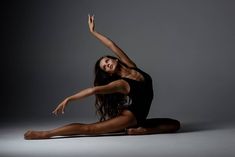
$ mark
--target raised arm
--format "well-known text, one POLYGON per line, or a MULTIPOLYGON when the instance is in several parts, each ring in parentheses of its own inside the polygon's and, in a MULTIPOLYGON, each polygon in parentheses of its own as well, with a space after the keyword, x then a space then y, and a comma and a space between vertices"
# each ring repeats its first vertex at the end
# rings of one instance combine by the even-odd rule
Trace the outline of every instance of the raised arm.
POLYGON ((128 66, 131 67, 136 67, 136 65, 127 55, 124 51, 115 44, 112 40, 105 36, 101 34, 96 31, 95 30, 94 14, 93 16, 88 15, 88 21, 89 29, 92 35, 98 39, 100 41, 114 53, 120 60, 128 66))
POLYGON ((64 113, 64 110, 67 105, 69 101, 74 100, 80 99, 96 94, 103 94, 120 93, 126 94, 128 93, 130 89, 128 83, 126 81, 122 80, 116 80, 106 85, 100 86, 91 87, 83 90, 73 95, 68 97, 58 105, 56 109, 53 112, 53 114, 57 115, 59 113, 64 113))

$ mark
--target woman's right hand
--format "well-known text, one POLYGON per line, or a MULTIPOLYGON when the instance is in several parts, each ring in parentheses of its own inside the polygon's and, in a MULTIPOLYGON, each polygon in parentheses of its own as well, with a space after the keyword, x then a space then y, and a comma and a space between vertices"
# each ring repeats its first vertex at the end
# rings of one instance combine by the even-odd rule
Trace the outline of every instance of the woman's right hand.
POLYGON ((89 13, 88 16, 88 23, 90 32, 94 32, 95 28, 94 15, 92 16, 91 17, 89 13))
POLYGON ((59 114, 64 114, 65 107, 67 106, 68 100, 69 99, 66 99, 60 103, 52 113, 56 115, 57 116, 59 114))

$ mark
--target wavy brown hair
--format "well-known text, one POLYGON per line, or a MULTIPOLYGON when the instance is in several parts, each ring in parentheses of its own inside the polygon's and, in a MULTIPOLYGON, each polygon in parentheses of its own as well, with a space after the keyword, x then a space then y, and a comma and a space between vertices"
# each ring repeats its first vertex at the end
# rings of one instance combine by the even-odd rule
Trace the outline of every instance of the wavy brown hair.
MULTIPOLYGON (((111 118, 117 116, 121 110, 124 104, 128 103, 127 96, 123 94, 119 93, 113 93, 111 94, 98 94, 94 95, 96 96, 95 102, 96 112, 100 117, 100 121, 103 121, 107 119, 107 118, 111 118)), ((95 73, 94 86, 106 85, 107 84, 113 81, 120 79, 121 77, 115 74, 111 75, 104 71, 100 68, 100 61, 105 57, 112 59, 118 60, 118 65, 116 66, 120 66, 120 64, 127 66, 123 63, 117 58, 113 56, 105 55, 107 56, 104 56, 99 59, 98 60, 95 65, 95 73)))

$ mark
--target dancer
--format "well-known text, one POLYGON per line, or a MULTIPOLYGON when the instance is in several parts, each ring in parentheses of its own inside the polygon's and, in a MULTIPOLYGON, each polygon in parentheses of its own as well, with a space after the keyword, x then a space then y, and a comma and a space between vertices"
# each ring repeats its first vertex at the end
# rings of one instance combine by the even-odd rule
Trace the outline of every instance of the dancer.
POLYGON ((76 94, 66 98, 57 106, 53 112, 54 115, 63 114, 66 106, 73 100, 78 100, 95 94, 96 99, 95 104, 97 112, 100 116, 100 121, 95 123, 88 124, 74 123, 70 124, 54 129, 46 131, 35 131, 29 130, 24 135, 25 139, 46 139, 57 136, 89 135, 98 135, 108 133, 125 131, 129 135, 138 135, 160 133, 172 133, 177 131, 180 127, 180 122, 174 119, 166 118, 162 118, 146 119, 151 105, 154 94, 152 84, 152 79, 150 75, 138 68, 134 62, 128 57, 126 53, 111 40, 105 36, 97 32, 95 29, 94 15, 92 16, 88 15, 88 24, 90 33, 111 50, 116 56, 103 56, 95 63, 95 75, 94 86, 80 91, 76 94))

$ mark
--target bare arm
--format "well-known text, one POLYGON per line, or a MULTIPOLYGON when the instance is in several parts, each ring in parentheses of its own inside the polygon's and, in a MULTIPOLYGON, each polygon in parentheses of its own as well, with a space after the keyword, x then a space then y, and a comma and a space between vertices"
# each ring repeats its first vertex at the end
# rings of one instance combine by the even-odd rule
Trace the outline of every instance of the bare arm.
POLYGON ((93 90, 94 94, 106 94, 119 93, 126 94, 128 93, 130 89, 129 84, 125 81, 121 79, 122 80, 117 80, 110 83, 106 85, 101 86, 97 86, 93 87, 93 90))
POLYGON ((88 15, 88 23, 91 34, 95 37, 100 41, 114 53, 120 60, 130 67, 136 67, 136 65, 127 55, 124 51, 120 48, 111 40, 105 36, 101 34, 96 31, 95 30, 94 16, 92 16, 88 15))
POLYGON ((93 88, 89 88, 85 89, 75 94, 64 99, 56 108, 52 113, 56 115, 59 113, 65 114, 64 113, 65 107, 68 105, 69 101, 73 100, 80 99, 84 98, 93 94, 93 88))
POLYGON ((67 100, 70 101, 80 99, 87 97, 91 95, 93 95, 93 88, 92 87, 82 90, 79 92, 73 95, 68 97, 67 100))
POLYGON ((121 93, 125 94, 128 90, 126 82, 123 80, 117 80, 115 81, 114 81, 106 85, 91 87, 83 90, 67 98, 69 101, 74 100, 81 99, 87 97, 91 95, 98 94, 108 94, 117 93, 121 93))
POLYGON ((91 95, 98 94, 107 94, 116 93, 120 93, 127 94, 130 89, 130 88, 127 82, 123 80, 116 80, 106 85, 100 86, 91 87, 83 90, 71 96, 66 98, 65 100, 61 102, 53 112, 53 114, 57 115, 59 113, 64 113, 64 110, 67 105, 69 101, 74 100, 81 99, 87 97, 91 95))

